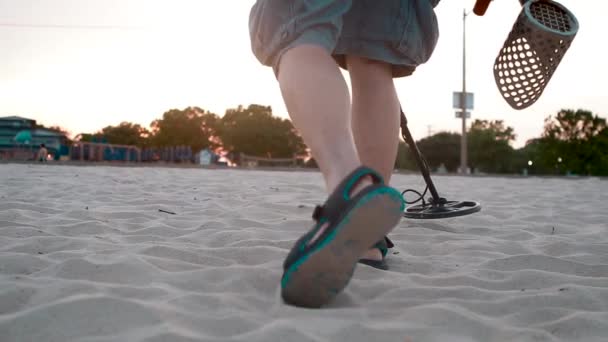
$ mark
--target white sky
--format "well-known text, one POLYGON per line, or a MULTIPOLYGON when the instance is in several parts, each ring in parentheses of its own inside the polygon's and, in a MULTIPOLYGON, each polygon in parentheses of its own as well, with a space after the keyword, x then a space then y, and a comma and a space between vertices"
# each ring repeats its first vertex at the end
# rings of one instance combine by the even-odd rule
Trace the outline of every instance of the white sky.
MULTIPOLYGON (((227 108, 254 103, 272 106, 276 116, 288 117, 271 69, 261 66, 251 53, 248 30, 248 14, 254 0, 211 1, 207 0, 0 0, 0 116, 17 115, 32 118, 46 125, 60 125, 74 134, 96 131, 108 125, 116 125, 123 121, 139 123, 146 127, 168 109, 198 106, 222 116, 227 108), (98 28, 80 28, 72 26, 94 26, 98 28), (36 27, 10 26, 14 24, 36 27)), ((577 17, 581 26, 577 37, 539 102, 522 112, 511 109, 501 97, 494 83, 492 68, 494 60, 520 10, 518 0, 494 0, 484 18, 470 15, 467 20, 467 90, 475 93, 474 119, 501 119, 514 128, 518 136, 516 147, 522 146, 526 140, 541 134, 544 118, 563 108, 585 108, 605 118, 608 114, 606 32, 604 18, 608 10, 608 1, 561 0, 577 17)), ((451 92, 460 90, 462 82, 462 10, 473 6, 475 0, 443 0, 436 9, 440 27, 440 39, 431 60, 419 68, 414 76, 397 80, 398 92, 413 134, 418 139, 440 130, 460 131, 460 121, 454 118, 451 92)))

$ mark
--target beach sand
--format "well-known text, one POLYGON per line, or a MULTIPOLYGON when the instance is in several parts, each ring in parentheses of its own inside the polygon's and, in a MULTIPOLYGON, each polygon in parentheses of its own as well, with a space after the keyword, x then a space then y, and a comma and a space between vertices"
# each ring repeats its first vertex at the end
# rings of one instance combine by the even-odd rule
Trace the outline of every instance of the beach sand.
MULTIPOLYGON (((312 208, 325 200, 321 175, 317 172, 296 172, 188 169, 149 167, 73 166, 1 164, 0 175, 0 342, 210 341, 608 341, 608 181, 594 178, 579 179, 434 176, 439 192, 449 199, 474 200, 482 202, 482 212, 459 218, 421 221, 404 219, 390 236, 396 244, 389 257, 390 272, 362 265, 357 268, 353 280, 332 305, 322 310, 293 308, 280 302, 279 287, 283 260, 296 239, 310 227, 312 208)), ((424 190, 421 176, 396 174, 391 184, 400 190, 411 188, 424 190)))

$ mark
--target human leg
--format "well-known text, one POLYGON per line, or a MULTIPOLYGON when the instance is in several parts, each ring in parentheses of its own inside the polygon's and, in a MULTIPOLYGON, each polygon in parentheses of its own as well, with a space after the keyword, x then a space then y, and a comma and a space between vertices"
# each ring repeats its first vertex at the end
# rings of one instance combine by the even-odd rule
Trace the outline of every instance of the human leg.
POLYGON ((296 242, 284 265, 285 271, 282 280, 282 296, 286 302, 300 306, 318 307, 327 303, 346 286, 358 261, 368 248, 396 225, 400 218, 403 204, 398 192, 386 186, 379 175, 372 185, 373 175, 365 174, 357 175, 361 164, 352 134, 348 89, 336 63, 328 52, 320 46, 306 44, 294 47, 283 54, 279 67, 278 78, 282 94, 292 120, 316 159, 324 176, 330 196, 327 202, 316 210, 313 216, 316 222, 311 230, 296 242))
POLYGON ((328 51, 318 45, 308 44, 294 47, 283 54, 280 64, 278 78, 281 90, 289 115, 304 141, 310 149, 324 176, 328 193, 331 193, 341 180, 350 172, 361 165, 350 126, 350 97, 347 85, 337 65, 328 51))
MULTIPOLYGON (((359 157, 362 163, 378 171, 384 178, 385 182, 389 183, 394 167, 398 145, 399 115, 399 104, 392 76, 392 65, 385 63, 355 56, 347 56, 346 60, 351 80, 352 96, 352 130, 359 157)), ((385 264, 381 262, 387 252, 387 244, 384 240, 379 242, 379 246, 369 250, 362 256, 363 260, 373 260, 375 265, 383 265, 378 268, 386 268, 385 264)))
MULTIPOLYGON (((353 3, 351 10, 344 15, 343 33, 334 51, 334 57, 341 66, 349 71, 351 77, 352 97, 352 126, 354 138, 361 162, 379 171, 388 183, 393 170, 398 147, 399 115, 399 103, 392 78, 407 76, 414 72, 417 66, 425 62, 430 57, 437 39, 437 25, 433 8, 439 1, 419 0, 388 0, 380 2, 372 0, 360 0, 353 3)), ((374 267, 387 269, 384 257, 393 243, 387 239, 380 241, 362 257, 362 262, 371 260, 374 267)))
MULTIPOLYGON (((399 193, 386 185, 377 171, 362 166, 352 134, 348 88, 336 63, 331 56, 340 29, 341 11, 350 7, 350 1, 297 1, 292 4, 274 1, 259 1, 260 8, 266 7, 266 13, 255 13, 254 18, 267 18, 262 24, 262 31, 268 30, 267 23, 273 28, 269 34, 262 37, 253 37, 261 42, 275 42, 276 51, 257 50, 259 59, 274 67, 283 97, 291 119, 320 166, 330 195, 323 205, 316 208, 313 214, 314 224, 310 231, 297 241, 284 262, 284 273, 281 281, 282 297, 288 303, 300 306, 317 307, 328 303, 347 285, 358 261, 365 251, 395 226, 401 218, 403 203, 399 193), (273 5, 283 11, 272 10, 273 5), (294 22, 299 22, 295 27, 290 25, 294 22), (277 43, 276 37, 280 37, 281 41, 277 43), (301 16, 294 20, 293 15, 301 16), (297 28, 298 33, 291 32, 297 28)), ((259 27, 254 23, 252 32, 259 32, 259 27)))
POLYGON ((352 117, 352 129, 355 143, 361 162, 379 171, 388 184, 393 170, 398 148, 399 116, 399 102, 393 80, 391 65, 381 62, 354 56, 348 56, 347 59, 353 96, 351 109, 352 117))

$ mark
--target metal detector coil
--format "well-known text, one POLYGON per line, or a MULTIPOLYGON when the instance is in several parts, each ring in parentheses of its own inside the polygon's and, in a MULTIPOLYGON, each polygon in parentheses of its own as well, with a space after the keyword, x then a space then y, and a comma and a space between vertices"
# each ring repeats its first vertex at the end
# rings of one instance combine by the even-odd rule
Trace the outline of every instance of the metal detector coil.
POLYGON ((407 207, 404 213, 404 217, 414 219, 438 219, 455 217, 469 215, 480 211, 481 207, 480 203, 472 201, 449 201, 445 200, 439 203, 435 203, 431 200, 429 203, 407 207))
POLYGON ((519 16, 495 61, 494 68, 494 75, 496 83, 501 94, 508 104, 515 109, 523 109, 529 107, 538 100, 572 42, 578 31, 579 25, 574 15, 559 3, 548 0, 532 0, 524 3, 519 16))
POLYGON ((414 219, 437 219, 454 217, 467 215, 475 213, 481 210, 480 203, 472 201, 449 201, 440 196, 431 178, 428 165, 417 146, 407 125, 407 119, 402 109, 400 109, 400 125, 403 139, 408 145, 414 157, 426 184, 426 189, 421 193, 412 189, 408 189, 402 192, 403 200, 408 204, 414 204, 422 200, 422 204, 413 206, 407 206, 403 214, 404 217, 414 219), (419 195, 418 200, 411 202, 407 202, 404 196, 408 192, 412 192, 419 195), (424 196, 428 190, 432 196, 425 202, 424 196))

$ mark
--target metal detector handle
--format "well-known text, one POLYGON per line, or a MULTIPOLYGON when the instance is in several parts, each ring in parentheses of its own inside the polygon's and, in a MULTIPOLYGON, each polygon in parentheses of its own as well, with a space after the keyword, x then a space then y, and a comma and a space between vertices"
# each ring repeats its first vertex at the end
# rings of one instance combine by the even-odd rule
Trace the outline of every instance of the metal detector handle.
MULTIPOLYGON (((488 8, 491 1, 492 0, 477 0, 474 7, 473 11, 476 15, 481 16, 483 16, 488 8)), ((526 1, 524 0, 519 0, 522 1, 526 1)))

